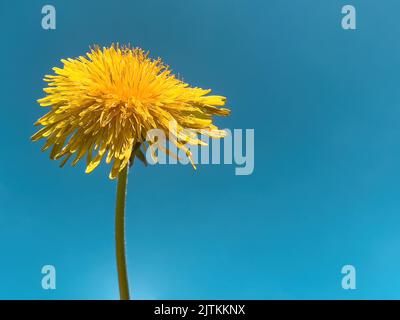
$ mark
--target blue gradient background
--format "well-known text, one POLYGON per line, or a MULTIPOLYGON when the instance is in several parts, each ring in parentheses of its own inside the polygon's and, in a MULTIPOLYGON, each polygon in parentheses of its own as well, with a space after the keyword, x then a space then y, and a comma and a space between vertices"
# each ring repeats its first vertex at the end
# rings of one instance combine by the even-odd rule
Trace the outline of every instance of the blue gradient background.
POLYGON ((255 170, 252 176, 234 176, 234 165, 203 165, 195 172, 188 166, 154 166, 146 169, 139 163, 130 174, 127 204, 127 248, 131 288, 135 299, 297 299, 400 298, 400 40, 399 1, 240 0, 98 1, 49 1, 57 8, 57 30, 47 32, 41 28, 41 9, 48 1, 4 1, 0 3, 1 70, 0 245, 0 299, 118 299, 114 251, 114 212, 115 182, 108 179, 108 167, 103 165, 90 175, 84 174, 84 166, 61 168, 28 139, 34 132, 33 122, 45 112, 34 102, 42 96, 43 78, 60 59, 84 54, 91 44, 130 43, 151 51, 153 57, 160 56, 191 84, 214 89, 215 93, 228 96, 232 117, 216 120, 222 128, 255 128, 255 170), (357 8, 357 31, 345 31, 340 27, 342 6, 351 3, 357 8), (41 266, 51 264, 57 268, 57 290, 44 291, 41 287, 41 266), (357 268, 357 290, 341 290, 341 266, 351 264, 357 268))

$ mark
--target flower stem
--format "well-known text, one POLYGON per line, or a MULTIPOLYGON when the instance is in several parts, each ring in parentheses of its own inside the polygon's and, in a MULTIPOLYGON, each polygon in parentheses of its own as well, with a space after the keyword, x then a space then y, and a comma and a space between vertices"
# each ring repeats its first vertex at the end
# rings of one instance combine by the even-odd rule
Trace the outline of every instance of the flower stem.
POLYGON ((127 180, 128 170, 129 166, 128 165, 118 174, 118 179, 116 201, 115 229, 116 250, 116 254, 118 277, 120 297, 121 300, 129 300, 129 288, 127 270, 126 262, 125 245, 125 204, 127 185, 127 180))

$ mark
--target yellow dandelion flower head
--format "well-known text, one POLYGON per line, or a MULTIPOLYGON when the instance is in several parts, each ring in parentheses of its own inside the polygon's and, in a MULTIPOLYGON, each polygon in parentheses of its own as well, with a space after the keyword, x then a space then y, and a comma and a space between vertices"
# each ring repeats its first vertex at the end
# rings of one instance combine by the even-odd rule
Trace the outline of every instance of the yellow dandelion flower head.
POLYGON ((35 141, 46 138, 42 151, 52 147, 50 159, 62 159, 61 167, 65 164, 71 156, 75 155, 71 165, 75 165, 86 156, 87 160, 86 172, 91 173, 105 156, 107 163, 113 162, 109 178, 113 179, 128 165, 132 155, 150 142, 146 141, 146 131, 153 129, 162 129, 177 147, 185 151, 190 158, 191 153, 185 144, 204 145, 203 141, 199 138, 199 134, 207 135, 212 138, 220 138, 224 136, 224 131, 217 128, 212 121, 212 115, 228 115, 230 111, 224 108, 226 97, 207 94, 212 91, 190 86, 173 75, 170 69, 159 59, 152 59, 141 49, 115 45, 105 48, 94 47, 87 54, 76 59, 62 59, 63 68, 53 68, 55 75, 46 75, 44 80, 49 84, 44 90, 47 95, 37 102, 42 106, 51 108, 49 112, 39 119, 35 124, 43 126, 31 139, 35 141), (169 124, 172 120, 176 124, 174 132, 170 132, 169 124), (187 128, 194 129, 187 133, 187 128))

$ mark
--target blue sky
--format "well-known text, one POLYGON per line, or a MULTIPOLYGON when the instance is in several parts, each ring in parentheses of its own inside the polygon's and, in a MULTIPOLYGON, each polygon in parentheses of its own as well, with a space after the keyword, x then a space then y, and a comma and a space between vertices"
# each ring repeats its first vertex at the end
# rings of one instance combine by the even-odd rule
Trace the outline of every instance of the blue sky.
POLYGON ((18 1, 0 2, 1 49, 0 53, 2 109, 0 175, 0 299, 118 299, 114 252, 114 205, 116 182, 108 179, 108 166, 102 165, 90 175, 84 174, 84 166, 58 168, 58 163, 49 160, 49 154, 40 152, 40 143, 31 143, 29 137, 36 131, 32 124, 46 111, 35 102, 42 96, 43 78, 63 58, 83 55, 93 43, 102 46, 117 42, 141 47, 160 57, 192 85, 213 89, 215 93, 227 96, 232 115, 216 121, 221 128, 255 129, 255 170, 251 176, 234 176, 234 165, 200 165, 195 172, 188 166, 134 166, 129 177, 127 205, 127 251, 129 272, 133 299, 301 299, 400 298, 400 187, 400 125, 400 55, 398 1, 239 0, 101 1, 18 1), (347 264, 355 265, 357 272, 357 289, 349 292, 341 288, 341 267, 347 264), (341 29, 341 7, 350 3, 357 8, 357 31, 341 29), (57 272, 57 289, 46 291, 41 288, 41 267, 47 264, 55 265, 57 272), (41 27, 41 7, 50 3, 57 9, 57 29, 45 31, 41 27))

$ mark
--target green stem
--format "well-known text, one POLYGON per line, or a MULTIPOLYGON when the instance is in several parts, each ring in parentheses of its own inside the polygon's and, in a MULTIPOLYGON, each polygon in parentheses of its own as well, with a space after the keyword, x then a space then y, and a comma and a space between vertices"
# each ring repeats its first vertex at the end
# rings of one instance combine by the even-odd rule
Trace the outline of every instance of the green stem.
POLYGON ((118 180, 116 200, 115 232, 116 248, 116 254, 118 277, 120 297, 121 300, 129 300, 129 288, 127 270, 126 262, 125 245, 125 204, 127 185, 127 179, 129 164, 118 174, 118 180))

